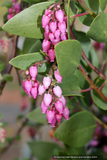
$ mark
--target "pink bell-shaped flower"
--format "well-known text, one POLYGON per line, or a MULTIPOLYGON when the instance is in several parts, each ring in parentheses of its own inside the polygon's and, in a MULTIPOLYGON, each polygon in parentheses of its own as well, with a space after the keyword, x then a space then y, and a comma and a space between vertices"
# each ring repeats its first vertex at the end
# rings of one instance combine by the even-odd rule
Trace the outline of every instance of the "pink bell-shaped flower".
POLYGON ((43 100, 46 106, 49 106, 52 101, 52 95, 48 93, 49 94, 44 94, 43 100))
POLYGON ((40 84, 38 88, 38 94, 41 95, 46 91, 46 90, 43 85, 40 84))
POLYGON ((6 134, 4 129, 2 128, 0 128, 0 140, 1 142, 5 142, 6 134))
POLYGON ((14 6, 14 8, 16 11, 20 11, 21 7, 20 9, 20 4, 18 3, 17 2, 14 6))
POLYGON ((99 143, 98 140, 93 139, 92 141, 91 139, 90 145, 96 147, 98 144, 99 143))
POLYGON ((9 14, 12 14, 13 10, 13 8, 9 8, 9 14))
POLYGON ((58 27, 62 34, 65 34, 66 30, 66 24, 64 20, 63 22, 59 22, 58 25, 58 27))
POLYGON ((52 123, 53 120, 55 115, 54 111, 51 111, 47 110, 47 117, 48 123, 52 123))
POLYGON ((52 13, 53 12, 49 9, 46 9, 45 11, 45 15, 50 17, 52 13))
POLYGON ((31 95, 32 95, 35 100, 37 96, 37 87, 32 87, 31 91, 31 95))
POLYGON ((50 49, 51 42, 47 40, 44 39, 43 43, 42 44, 43 51, 45 52, 50 49))
POLYGON ((39 84, 38 80, 37 82, 34 82, 33 86, 38 88, 39 84))
POLYGON ((49 77, 44 77, 43 80, 43 84, 45 89, 48 89, 51 83, 51 78, 49 77))
POLYGON ((59 39, 60 34, 60 30, 58 29, 56 29, 54 33, 55 38, 58 39, 59 39))
POLYGON ((60 114, 64 113, 63 112, 63 103, 61 101, 57 101, 55 104, 55 107, 56 109, 59 113, 60 114))
POLYGON ((52 39, 54 40, 52 42, 54 46, 58 43, 60 42, 60 38, 56 39, 52 39))
POLYGON ((55 127, 56 121, 55 115, 52 121, 51 126, 51 127, 55 127))
POLYGON ((60 87, 59 86, 55 86, 53 89, 53 93, 58 97, 60 97, 62 95, 62 91, 60 87))
POLYGON ((29 70, 30 75, 32 78, 32 80, 35 80, 36 77, 38 72, 37 67, 33 66, 31 66, 29 70))
POLYGON ((47 32, 45 30, 44 35, 45 40, 48 40, 49 38, 49 33, 45 33, 47 32))
POLYGON ((52 42, 54 39, 54 34, 53 33, 49 33, 49 38, 52 42))
POLYGON ((58 122, 60 123, 62 118, 62 115, 61 114, 57 114, 55 115, 58 122))
POLYGON ((65 34, 61 34, 61 40, 63 41, 67 40, 67 37, 66 32, 65 34))
POLYGON ((54 71, 54 76, 57 81, 57 83, 62 83, 62 78, 64 78, 60 75, 58 70, 54 71))
POLYGON ((64 12, 61 10, 59 10, 55 12, 55 15, 58 21, 61 22, 63 21, 64 17, 64 12))
POLYGON ((42 27, 44 28, 49 22, 50 21, 50 17, 45 15, 43 15, 42 20, 42 27))
POLYGON ((28 94, 29 94, 32 88, 32 82, 28 80, 25 82, 25 89, 27 93, 28 94))
POLYGON ((63 103, 63 106, 66 106, 66 100, 64 96, 63 95, 59 98, 57 99, 63 103))
POLYGON ((46 33, 49 33, 49 25, 46 25, 45 28, 44 28, 46 33))
POLYGON ((42 100, 41 107, 42 113, 46 113, 47 109, 48 111, 49 106, 46 106, 42 100))
POLYGON ((66 106, 63 111, 63 116, 67 121, 69 118, 69 110, 66 106))
POLYGON ((55 53, 54 49, 50 49, 48 53, 48 55, 50 59, 51 62, 54 62, 55 57, 55 53))
POLYGON ((12 18, 13 16, 10 14, 8 14, 7 17, 8 20, 12 18))
POLYGON ((54 33, 57 27, 57 26, 56 22, 50 22, 49 26, 51 31, 54 33))

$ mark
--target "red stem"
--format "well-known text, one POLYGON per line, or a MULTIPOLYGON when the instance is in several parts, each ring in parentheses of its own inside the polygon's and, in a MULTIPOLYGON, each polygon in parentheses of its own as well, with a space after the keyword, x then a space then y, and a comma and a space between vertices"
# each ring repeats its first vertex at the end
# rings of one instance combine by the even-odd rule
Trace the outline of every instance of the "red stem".
POLYGON ((91 90, 92 90, 93 87, 89 87, 88 89, 80 90, 80 92, 87 92, 91 90))
POLYGON ((74 18, 82 16, 89 14, 90 13, 87 12, 79 14, 69 17, 71 18, 74 18))

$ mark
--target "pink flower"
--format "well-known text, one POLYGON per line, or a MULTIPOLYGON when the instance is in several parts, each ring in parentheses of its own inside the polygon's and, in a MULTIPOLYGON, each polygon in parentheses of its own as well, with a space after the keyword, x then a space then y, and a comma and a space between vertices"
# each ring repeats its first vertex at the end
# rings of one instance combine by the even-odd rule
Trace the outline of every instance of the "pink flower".
POLYGON ((63 111, 63 117, 67 120, 69 120, 69 110, 66 106, 63 111))
POLYGON ((51 111, 47 110, 47 117, 48 123, 52 123, 53 120, 55 115, 54 112, 55 111, 51 111))
POLYGON ((50 48, 51 42, 47 40, 44 40, 42 44, 43 51, 45 52, 49 50, 50 48))
POLYGON ((37 87, 32 87, 31 91, 31 95, 32 95, 35 100, 37 96, 37 87))
POLYGON ((50 62, 54 62, 55 57, 55 53, 54 49, 50 49, 48 53, 50 60, 50 62))
POLYGON ((58 21, 61 22, 63 21, 64 17, 64 12, 61 10, 59 10, 55 12, 55 15, 58 21))
POLYGON ((43 84, 45 89, 48 89, 51 83, 51 78, 47 77, 44 77, 43 80, 43 84))
POLYGON ((61 122, 62 116, 61 114, 56 114, 56 118, 59 123, 61 122))
POLYGON ((43 85, 40 84, 38 88, 38 94, 41 95, 46 91, 46 90, 43 85))
POLYGON ((45 15, 43 15, 42 20, 42 27, 44 28, 49 22, 50 21, 50 17, 45 15))
POLYGON ((28 95, 29 94, 32 88, 32 82, 28 80, 26 82, 25 80, 24 87, 26 91, 28 95))
POLYGON ((52 95, 48 93, 49 94, 44 94, 43 100, 46 106, 49 106, 52 101, 52 95))
POLYGON ((61 101, 57 101, 55 104, 55 107, 56 109, 59 113, 60 114, 64 113, 63 112, 63 103, 61 101))
POLYGON ((42 100, 41 107, 42 113, 46 113, 47 109, 48 111, 49 106, 46 106, 42 100))
POLYGON ((62 102, 65 107, 66 105, 66 100, 64 96, 63 95, 59 98, 57 99, 62 102))
POLYGON ((64 78, 60 75, 58 70, 54 71, 54 76, 57 81, 57 83, 62 83, 62 78, 64 78))
POLYGON ((36 77, 38 72, 37 67, 33 66, 31 66, 29 70, 30 75, 32 78, 32 80, 35 80, 36 77))
POLYGON ((56 121, 55 115, 52 121, 51 126, 51 127, 55 127, 56 121))
POLYGON ((0 128, 0 141, 3 142, 5 141, 6 135, 5 130, 2 128, 0 128))
POLYGON ((58 27, 62 34, 65 34, 66 30, 66 24, 64 20, 63 22, 59 22, 58 25, 58 27))
POLYGON ((50 30, 54 33, 57 27, 57 26, 56 22, 50 22, 49 24, 50 30))
POLYGON ((60 87, 59 86, 55 86, 53 89, 53 93, 58 97, 60 97, 62 95, 62 91, 60 87))

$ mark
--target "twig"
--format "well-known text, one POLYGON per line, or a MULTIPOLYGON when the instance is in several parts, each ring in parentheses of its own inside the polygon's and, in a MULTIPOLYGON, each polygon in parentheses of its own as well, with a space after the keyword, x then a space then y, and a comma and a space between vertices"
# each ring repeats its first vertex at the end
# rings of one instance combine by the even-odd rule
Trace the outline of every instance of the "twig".
POLYGON ((93 87, 89 87, 88 89, 80 90, 80 92, 86 92, 92 90, 93 87))

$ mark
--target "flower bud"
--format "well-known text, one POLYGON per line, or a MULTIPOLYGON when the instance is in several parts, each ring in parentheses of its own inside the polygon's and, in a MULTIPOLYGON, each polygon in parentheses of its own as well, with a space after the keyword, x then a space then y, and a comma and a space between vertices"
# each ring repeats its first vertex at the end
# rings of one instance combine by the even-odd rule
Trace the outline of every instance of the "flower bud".
POLYGON ((45 89, 48 89, 51 83, 51 78, 47 77, 44 77, 43 80, 43 84, 45 89))
POLYGON ((14 6, 14 8, 16 11, 20 11, 20 4, 18 3, 17 2, 14 6))
POLYGON ((49 106, 46 106, 42 100, 41 107, 42 113, 46 113, 47 109, 48 111, 49 106))
POLYGON ((66 24, 63 20, 63 22, 59 22, 58 25, 58 27, 62 34, 65 34, 66 30, 66 24))
POLYGON ((58 97, 60 97, 62 95, 62 91, 60 87, 59 86, 55 86, 53 89, 53 93, 58 97))
POLYGON ((44 94, 43 100, 46 106, 49 106, 52 101, 52 95, 48 93, 49 94, 44 94))
POLYGON ((63 111, 63 117, 67 120, 69 120, 69 110, 66 106, 63 111))
POLYGON ((48 53, 48 55, 50 59, 51 62, 54 62, 55 57, 55 53, 54 49, 50 49, 48 53))
POLYGON ((66 32, 65 34, 61 34, 61 40, 63 41, 67 40, 67 37, 66 32))
POLYGON ((59 113, 60 114, 64 113, 63 112, 63 103, 61 101, 57 101, 55 104, 55 107, 56 109, 59 113))
POLYGON ((66 100, 64 96, 62 96, 59 98, 57 99, 62 102, 65 107, 66 105, 66 100))
POLYGON ((11 8, 9 8, 9 14, 12 14, 13 9, 11 8))
POLYGON ((51 127, 55 127, 56 121, 55 115, 52 121, 51 126, 51 127))
POLYGON ((54 34, 56 39, 59 39, 60 34, 60 30, 58 29, 56 30, 55 30, 54 34))
POLYGON ((44 40, 42 44, 43 51, 45 52, 50 49, 51 42, 47 40, 44 40))
POLYGON ((30 75, 32 78, 32 80, 35 80, 36 77, 38 72, 37 69, 37 67, 33 66, 31 66, 29 70, 30 75))
POLYGON ((45 40, 48 40, 49 38, 49 33, 45 33, 47 32, 45 30, 44 35, 45 40))
POLYGON ((0 140, 1 142, 5 142, 6 134, 4 129, 2 128, 0 128, 0 140))
POLYGON ((61 114, 56 114, 56 118, 59 123, 61 122, 62 116, 61 114))
POLYGON ((50 22, 49 24, 50 30, 54 33, 57 27, 57 26, 56 22, 50 22))
POLYGON ((56 39, 52 39, 54 40, 52 42, 54 46, 58 43, 60 42, 60 38, 56 39))
POLYGON ((55 15, 58 21, 61 22, 63 21, 64 17, 64 12, 61 10, 59 10, 55 12, 55 15))
POLYGON ((43 28, 49 23, 50 17, 45 15, 43 15, 42 20, 42 26, 43 28))
POLYGON ((52 11, 48 9, 45 10, 45 15, 50 17, 52 13, 52 11))
POLYGON ((27 93, 28 94, 29 94, 32 88, 32 82, 27 80, 26 82, 25 80, 25 89, 27 93))
POLYGON ((55 115, 54 112, 55 111, 51 111, 47 110, 47 117, 48 123, 52 123, 53 120, 55 115))
POLYGON ((92 141, 91 139, 90 145, 96 147, 97 146, 99 142, 97 140, 93 139, 92 141))
POLYGON ((32 95, 35 100, 37 96, 37 87, 32 87, 31 91, 31 95, 32 95))
POLYGON ((43 85, 39 85, 38 90, 38 94, 41 95, 46 91, 46 90, 43 85))
POLYGON ((12 18, 13 16, 10 14, 8 14, 7 17, 8 20, 12 18))
POLYGON ((54 39, 54 34, 53 33, 49 33, 49 38, 52 42, 54 39))
POLYGON ((57 81, 57 83, 62 83, 62 78, 64 78, 60 75, 58 70, 54 71, 54 76, 57 81))
POLYGON ((49 25, 46 25, 45 28, 44 28, 46 33, 49 33, 49 25))

